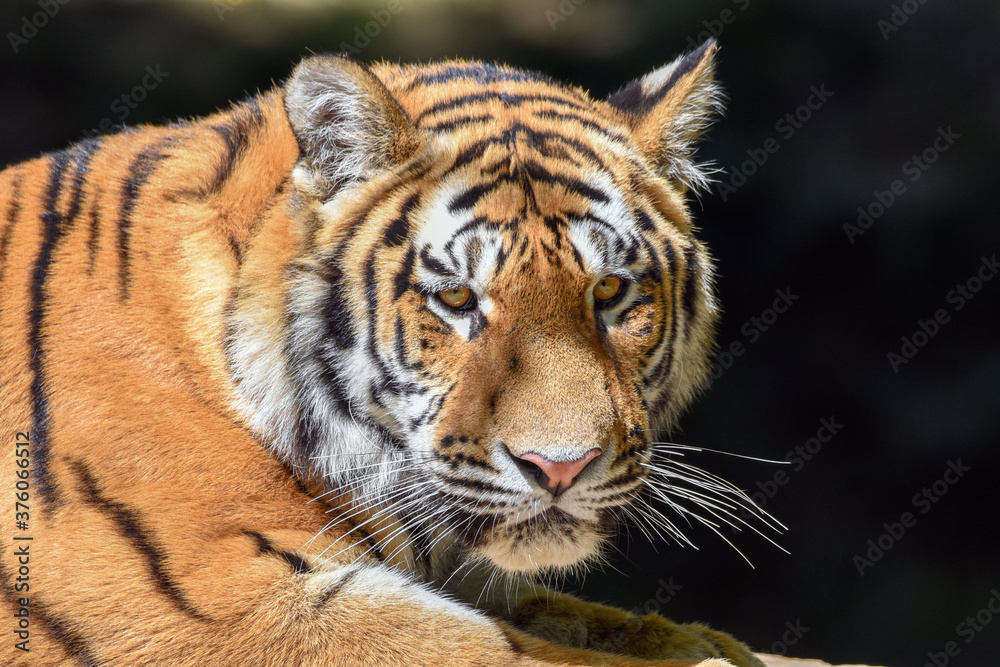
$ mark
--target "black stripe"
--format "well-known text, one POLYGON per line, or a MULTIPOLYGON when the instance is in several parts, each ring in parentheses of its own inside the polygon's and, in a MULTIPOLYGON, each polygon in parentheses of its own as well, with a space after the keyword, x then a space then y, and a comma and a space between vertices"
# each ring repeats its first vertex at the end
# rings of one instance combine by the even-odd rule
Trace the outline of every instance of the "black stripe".
POLYGON ((52 165, 41 218, 43 225, 43 238, 32 276, 29 345, 31 351, 33 422, 32 430, 35 442, 36 480, 40 497, 45 504, 46 511, 50 511, 59 498, 58 486, 50 478, 48 472, 49 443, 48 438, 49 416, 49 402, 45 388, 44 365, 44 351, 41 344, 41 331, 44 324, 47 297, 46 288, 54 253, 60 239, 67 230, 68 224, 79 211, 80 191, 84 183, 89 163, 100 146, 100 139, 79 144, 72 152, 63 151, 52 155, 52 165), (69 217, 64 219, 57 209, 67 170, 71 162, 76 165, 76 173, 70 184, 70 196, 69 217))
MULTIPOLYGON (((465 223, 456 230, 445 244, 443 248, 444 251, 452 261, 453 266, 459 266, 461 263, 455 253, 455 244, 462 239, 462 236, 471 231, 482 227, 488 229, 495 230, 500 227, 500 223, 495 223, 491 222, 486 218, 481 216, 477 216, 465 223)), ((479 259, 477 253, 469 253, 469 243, 473 240, 477 241, 480 239, 471 239, 466 240, 464 256, 467 262, 467 266, 466 277, 470 278, 475 272, 474 268, 478 263, 479 259)))
MULTIPOLYGON (((405 343, 406 339, 405 334, 403 320, 401 316, 397 315, 395 319, 394 329, 395 333, 395 346, 397 359, 402 367, 410 370, 419 371, 424 367, 424 363, 421 361, 410 362, 405 348, 405 343)), ((411 392, 406 393, 425 393, 427 390, 421 387, 419 391, 411 392)), ((412 387, 416 385, 408 385, 412 387)))
POLYGON ((634 213, 639 226, 643 231, 650 232, 655 230, 655 224, 649 214, 645 210, 639 209, 634 213))
POLYGON ((445 173, 450 173, 475 160, 481 159, 486 151, 490 146, 504 142, 507 139, 506 134, 480 139, 460 152, 455 158, 445 173))
POLYGON ((579 180, 571 177, 553 174, 536 162, 530 161, 523 165, 527 175, 533 180, 550 184, 560 184, 568 190, 578 193, 593 201, 604 203, 609 201, 608 196, 602 191, 590 186, 579 180))
POLYGON ((500 175, 492 181, 481 183, 468 188, 462 193, 454 197, 449 204, 449 212, 454 213, 473 208, 478 202, 478 201, 504 183, 516 182, 520 179, 518 175, 511 173, 506 173, 500 175))
POLYGON ((65 224, 60 233, 65 234, 71 230, 80 209, 83 188, 89 173, 89 165, 94 155, 101 149, 102 139, 98 138, 82 142, 76 146, 74 150, 79 152, 79 158, 74 154, 74 161, 75 167, 74 176, 70 184, 70 204, 65 219, 65 224))
POLYGON ((533 113, 536 117, 555 120, 574 122, 620 143, 627 144, 630 142, 629 138, 625 135, 613 128, 606 127, 595 121, 593 117, 583 116, 570 112, 564 112, 553 110, 544 110, 533 113))
POLYGON ((471 79, 477 84, 482 85, 505 82, 536 82, 548 84, 556 84, 551 78, 543 74, 529 70, 517 70, 493 63, 488 64, 480 63, 465 63, 447 66, 431 73, 422 73, 409 83, 406 89, 407 93, 420 85, 434 85, 453 81, 459 79, 471 79))
POLYGON ((415 431, 419 427, 432 421, 439 414, 449 390, 443 394, 431 399, 427 409, 410 422, 409 427, 410 431, 415 431))
POLYGON ((539 102, 549 102, 566 107, 589 113, 590 108, 574 100, 564 97, 554 95, 534 94, 517 94, 495 91, 483 91, 464 95, 439 102, 422 111, 415 119, 416 124, 428 116, 474 103, 496 100, 510 106, 519 106, 524 103, 539 102))
POLYGON ((645 476, 641 468, 637 466, 630 466, 628 470, 619 474, 605 482, 591 489, 593 491, 598 491, 609 490, 624 486, 645 476))
MULTIPOLYGON (((375 276, 376 251, 374 247, 370 252, 366 260, 364 272, 364 289, 368 320, 368 349, 373 360, 381 367, 381 362, 376 345, 376 330, 378 310, 378 291, 375 276)), ((384 369, 380 368, 381 372, 380 377, 385 378, 384 369)))
POLYGON ((616 320, 616 326, 621 326, 631 313, 637 307, 654 303, 654 299, 652 295, 648 294, 643 294, 635 300, 620 312, 616 320))
POLYGON ((430 131, 440 131, 445 132, 450 131, 458 127, 463 127, 476 123, 493 123, 496 119, 494 115, 481 113, 455 117, 451 119, 436 123, 431 123, 426 125, 421 128, 430 131))
MULTIPOLYGON (((647 276, 651 278, 658 283, 661 283, 663 279, 663 268, 661 262, 657 253, 651 242, 647 240, 645 236, 639 236, 640 240, 646 252, 649 264, 642 273, 641 280, 645 280, 647 276)), ((672 275, 676 275, 676 254, 669 238, 667 240, 664 249, 665 257, 667 264, 667 271, 672 275)))
MULTIPOLYGON (((470 479, 462 477, 454 477, 450 475, 441 474, 439 477, 445 484, 473 489, 480 492, 489 492, 508 495, 512 495, 511 491, 504 487, 480 480, 470 479)), ((457 494, 450 494, 444 490, 438 493, 454 496, 457 494)), ((495 504, 495 501, 491 501, 490 505, 495 504)), ((439 454, 439 457, 444 456, 439 454)))
POLYGON ((261 555, 278 557, 283 560, 294 570, 296 574, 302 574, 307 572, 311 569, 309 565, 303 558, 292 552, 279 550, 275 549, 273 543, 261 534, 255 531, 245 531, 247 535, 253 538, 257 542, 258 550, 261 555))
MULTIPOLYGON (((493 274, 498 276, 506 264, 506 262, 510 256, 510 250, 507 244, 502 242, 499 250, 497 254, 496 263, 493 274)), ((526 236, 525 243, 528 240, 526 236)))
POLYGON ((629 266, 633 265, 638 259, 638 246, 634 243, 630 243, 626 251, 625 262, 626 265, 629 266))
POLYGON ((45 386, 44 367, 45 353, 42 346, 42 330, 45 313, 46 286, 54 248, 58 240, 62 218, 56 209, 66 171, 71 159, 70 153, 63 151, 52 155, 49 181, 41 215, 43 237, 32 275, 31 298, 28 338, 32 376, 31 388, 33 415, 32 431, 35 484, 47 512, 59 501, 59 488, 50 478, 48 472, 49 444, 48 436, 49 422, 49 402, 45 386))
POLYGON ((5 216, 6 224, 0 237, 0 283, 2 283, 7 264, 8 250, 8 245, 21 212, 21 197, 22 175, 18 174, 13 181, 11 198, 5 216))
MULTIPOLYGON (((546 148, 548 142, 553 141, 570 146, 578 153, 604 169, 604 164, 599 155, 586 144, 560 133, 536 130, 522 123, 516 123, 501 133, 483 138, 461 151, 456 157, 445 173, 449 173, 477 159, 482 158, 487 149, 493 145, 504 144, 512 145, 521 136, 531 146, 545 156, 566 159, 565 155, 557 154, 546 148)), ((505 166, 510 163, 505 161, 501 163, 505 166)))
POLYGON ((430 245, 426 244, 420 251, 419 255, 424 268, 443 277, 453 277, 452 271, 436 258, 430 254, 430 245))
POLYGON ((373 383, 370 390, 370 396, 377 405, 384 408, 378 394, 380 390, 387 390, 397 395, 406 394, 418 394, 425 393, 426 389, 417 385, 400 381, 389 370, 379 352, 376 342, 377 338, 378 296, 377 284, 375 275, 376 249, 370 251, 365 267, 364 280, 368 322, 368 335, 367 348, 372 362, 378 375, 377 386, 373 383))
POLYGON ((363 541, 368 547, 368 551, 378 562, 385 562, 385 556, 378 543, 367 529, 360 525, 352 525, 352 528, 344 534, 356 534, 361 536, 363 541))
MULTIPOLYGON (((671 240, 668 238, 664 248, 672 281, 672 293, 670 301, 671 328, 666 351, 652 373, 644 378, 644 382, 647 386, 660 384, 671 373, 677 342, 678 316, 677 303, 679 299, 678 260, 671 240)), ((665 337, 665 328, 661 328, 657 343, 653 350, 659 349, 665 337)), ((649 251, 653 257, 655 251, 650 247, 649 251)))
POLYGON ((685 336, 688 336, 695 317, 696 285, 701 269, 696 248, 693 244, 684 247, 684 255, 686 263, 686 274, 682 302, 686 318, 685 325, 685 336))
POLYGON ((46 606, 37 600, 32 600, 31 604, 32 608, 31 612, 34 619, 74 657, 77 664, 87 667, 99 667, 100 664, 85 639, 67 622, 62 620, 50 613, 46 606))
POLYGON ((315 607, 319 608, 324 606, 330 602, 330 600, 337 596, 350 581, 360 572, 360 568, 350 570, 346 573, 332 586, 325 591, 315 602, 315 607))
POLYGON ((143 523, 141 514, 121 503, 109 499, 102 494, 93 475, 84 462, 78 459, 68 459, 80 480, 80 490, 86 502, 94 506, 118 527, 119 531, 146 560, 150 573, 158 588, 166 596, 182 611, 191 616, 200 620, 209 620, 206 616, 196 609, 186 598, 182 590, 170 577, 165 567, 165 557, 159 548, 155 545, 143 523))
POLYGON ((464 465, 478 468, 495 473, 499 472, 494 466, 487 461, 467 455, 461 452, 449 453, 434 451, 434 457, 448 465, 453 471, 464 465))
POLYGON ((122 190, 122 199, 118 223, 118 251, 120 263, 119 277, 122 300, 129 299, 131 277, 131 238, 133 221, 132 217, 136 203, 140 197, 142 188, 154 172, 158 162, 169 156, 161 151, 174 141, 170 138, 165 138, 145 148, 137 154, 129 166, 122 190))
POLYGON ((398 300, 410 287, 410 282, 416 254, 414 247, 411 244, 407 251, 401 266, 394 279, 394 284, 393 301, 398 300))
MULTIPOLYGON (((665 253, 665 259, 667 266, 667 272, 671 277, 671 279, 676 281, 676 255, 671 241, 668 238, 664 246, 665 253)), ((650 242, 643 236, 642 241, 650 257, 656 260, 656 272, 659 277, 654 277, 656 283, 662 290, 662 274, 659 269, 659 260, 655 258, 655 253, 650 242)), ((655 342, 649 349, 646 356, 652 356, 661 346, 667 335, 667 328, 665 325, 660 327, 659 333, 655 342)), ((656 371, 655 367, 654 369, 649 369, 643 380, 644 385, 649 386, 652 382, 656 371)), ((672 314, 674 309, 673 300, 672 296, 668 305, 672 314)))
POLYGON ((89 229, 87 245, 88 249, 88 262, 87 273, 92 276, 96 266, 96 262, 99 249, 100 233, 100 215, 99 202, 101 195, 101 189, 98 187, 91 199, 91 204, 88 216, 88 225, 89 229))
POLYGON ((329 286, 325 307, 325 316, 328 338, 338 350, 342 350, 354 347, 355 341, 352 325, 353 319, 349 311, 348 288, 344 275, 338 268, 329 266, 326 279, 329 286))
POLYGON ((468 340, 471 341, 475 340, 478 335, 486 328, 488 322, 486 317, 480 311, 476 311, 471 315, 470 327, 468 336, 468 340))
MULTIPOLYGON (((88 645, 69 623, 54 616, 36 596, 32 596, 30 603, 30 618, 40 626, 60 644, 75 659, 75 663, 87 667, 98 667, 98 663, 88 645)), ((7 555, 0 546, 0 585, 9 604, 16 608, 20 606, 19 602, 20 592, 15 590, 12 575, 3 564, 6 560, 7 555)), ((10 639, 12 645, 20 639, 10 639)))
POLYGON ((409 213, 417 206, 420 197, 419 193, 414 193, 408 197, 402 206, 399 214, 390 224, 386 229, 383 236, 384 241, 388 246, 393 247, 401 245, 404 241, 409 233, 409 213))
POLYGON ((263 114, 257 98, 253 98, 233 109, 227 124, 209 127, 222 138, 226 145, 226 151, 206 194, 210 195, 219 193, 233 173, 235 166, 245 154, 249 145, 250 136, 263 122, 263 114))

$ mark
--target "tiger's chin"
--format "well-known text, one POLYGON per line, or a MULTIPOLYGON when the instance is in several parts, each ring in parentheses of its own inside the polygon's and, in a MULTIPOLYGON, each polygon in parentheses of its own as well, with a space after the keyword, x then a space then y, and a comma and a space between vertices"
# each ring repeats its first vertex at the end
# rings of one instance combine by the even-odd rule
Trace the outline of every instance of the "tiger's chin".
POLYGON ((606 531, 600 530, 597 526, 577 524, 573 526, 538 526, 519 530, 513 534, 495 536, 488 541, 481 541, 472 548, 476 554, 487 559, 501 569, 513 573, 530 574, 569 568, 597 558, 607 537, 606 531))

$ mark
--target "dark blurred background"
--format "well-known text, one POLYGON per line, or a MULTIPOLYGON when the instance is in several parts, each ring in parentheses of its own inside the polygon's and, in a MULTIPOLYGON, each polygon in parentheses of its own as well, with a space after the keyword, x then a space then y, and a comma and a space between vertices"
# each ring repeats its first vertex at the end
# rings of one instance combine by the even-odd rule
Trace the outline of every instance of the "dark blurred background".
POLYGON ((4 1, 0 6, 0 164, 19 161, 116 125, 148 123, 205 114, 283 79, 303 54, 348 49, 357 59, 425 60, 457 56, 494 59, 546 72, 604 95, 714 34, 720 42, 719 75, 729 94, 728 109, 700 153, 728 171, 692 208, 718 263, 724 313, 714 386, 683 419, 677 442, 769 459, 794 459, 785 467, 707 453, 689 453, 685 460, 736 481, 790 528, 779 540, 788 556, 754 533, 722 533, 753 562, 753 569, 721 539, 704 529, 689 530, 699 550, 649 542, 636 530, 621 540, 615 565, 573 584, 593 599, 724 627, 759 649, 836 661, 896 665, 999 665, 1000 610, 1000 507, 996 484, 1000 415, 1000 278, 996 278, 1000 238, 996 209, 1000 139, 1000 3, 967 1, 727 0, 660 2, 581 0, 452 1, 378 0, 363 2, 208 0, 170 3, 69 0, 4 1))

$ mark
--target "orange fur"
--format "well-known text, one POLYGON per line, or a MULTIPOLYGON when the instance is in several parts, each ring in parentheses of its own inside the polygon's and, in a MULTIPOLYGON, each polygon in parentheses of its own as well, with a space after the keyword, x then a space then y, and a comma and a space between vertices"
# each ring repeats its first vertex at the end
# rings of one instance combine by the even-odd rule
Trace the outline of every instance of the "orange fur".
POLYGON ((60 665, 569 665, 723 665, 713 655, 756 665, 746 649, 726 635, 585 603, 522 583, 507 600, 453 599, 491 572, 567 566, 596 556, 622 505, 640 493, 651 455, 645 430, 669 422, 703 384, 715 313, 709 259, 692 231, 682 192, 692 184, 684 135, 669 121, 710 85, 712 45, 679 63, 668 92, 640 86, 627 101, 594 102, 585 92, 514 70, 455 61, 426 67, 362 66, 343 59, 315 57, 299 67, 288 84, 212 116, 177 125, 126 130, 0 172, 0 435, 3 475, 12 485, 21 458, 30 461, 28 530, 0 520, 0 576, 7 592, 0 605, 9 626, 21 598, 30 599, 30 654, 16 650, 8 634, 0 653, 3 664, 60 665), (578 226, 613 188, 607 215, 642 212, 645 272, 628 283, 634 307, 604 315, 589 294, 597 278, 591 269, 617 232, 578 226), (443 310, 433 292, 453 283, 423 252, 448 211, 489 221, 481 235, 459 249, 484 312, 469 315, 443 310), (549 499, 519 457, 529 452, 557 460, 597 447, 603 453, 562 496, 549 499), (495 509, 503 492, 532 508, 528 524, 495 509), (30 583, 19 591, 15 548, 30 543, 30 583), (519 626, 542 637, 573 627, 573 647, 526 634, 519 626), (493 269, 476 278, 473 263, 491 261, 493 269), (27 455, 17 455, 19 432, 28 433, 27 455))

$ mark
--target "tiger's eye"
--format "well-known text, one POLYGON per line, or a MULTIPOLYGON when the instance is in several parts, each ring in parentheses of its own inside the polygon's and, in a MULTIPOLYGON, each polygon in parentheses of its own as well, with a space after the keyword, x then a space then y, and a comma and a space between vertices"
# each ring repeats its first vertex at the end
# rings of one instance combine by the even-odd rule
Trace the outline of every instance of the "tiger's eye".
POLYGON ((609 301, 618 295, 621 290, 622 282, 620 278, 616 276, 606 276, 597 283, 593 289, 593 293, 596 300, 601 301, 609 301))
POLYGON ((467 287, 457 287, 439 291, 437 294, 441 301, 452 308, 458 309, 467 305, 470 301, 472 297, 472 291, 467 287))

